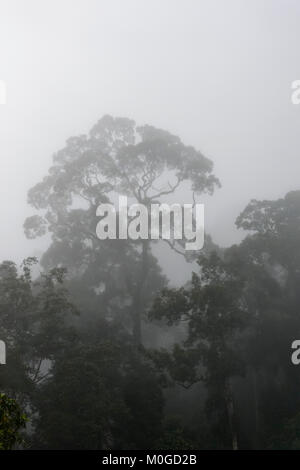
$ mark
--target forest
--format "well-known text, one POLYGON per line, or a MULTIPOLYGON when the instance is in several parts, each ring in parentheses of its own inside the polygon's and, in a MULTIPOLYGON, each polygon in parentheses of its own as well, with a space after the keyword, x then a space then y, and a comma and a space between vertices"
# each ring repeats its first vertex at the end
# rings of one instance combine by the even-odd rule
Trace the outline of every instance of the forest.
POLYGON ((158 449, 165 450, 226 449, 300 449, 300 369, 291 362, 292 342, 300 338, 300 189, 291 191, 278 200, 251 200, 236 219, 236 226, 244 235, 241 242, 225 248, 215 243, 209 233, 205 233, 204 247, 199 250, 184 250, 184 240, 100 239, 96 236, 97 206, 114 202, 117 196, 126 196, 132 201, 146 206, 167 201, 180 203, 198 201, 205 194, 213 198, 222 183, 214 173, 213 161, 169 132, 148 125, 138 126, 130 119, 104 115, 87 134, 69 138, 64 147, 54 154, 52 164, 44 178, 28 190, 28 202, 34 214, 23 221, 26 238, 49 237, 49 246, 40 258, 25 255, 21 266, 12 259, 0 263, 0 339, 6 343, 6 365, 0 365, 0 449, 77 449, 115 450, 158 449), (183 263, 189 266, 189 279, 180 286, 174 286, 163 271, 160 257, 176 256, 178 270, 183 263))

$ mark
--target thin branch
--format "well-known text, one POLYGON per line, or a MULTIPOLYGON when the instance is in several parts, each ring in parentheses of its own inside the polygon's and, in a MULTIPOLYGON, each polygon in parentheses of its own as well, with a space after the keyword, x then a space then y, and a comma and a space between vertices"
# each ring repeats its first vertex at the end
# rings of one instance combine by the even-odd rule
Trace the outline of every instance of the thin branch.
POLYGON ((166 242, 172 250, 181 255, 185 257, 186 259, 186 255, 185 252, 183 252, 177 249, 174 245, 175 244, 173 244, 169 241, 171 240, 165 239, 162 238, 162 241, 166 242))
POLYGON ((182 182, 182 178, 177 178, 177 181, 175 185, 173 186, 169 183, 168 183, 170 188, 169 190, 161 191, 154 195, 149 198, 151 200, 152 200, 163 195, 167 195, 173 193, 175 193, 174 192, 180 184, 182 182))

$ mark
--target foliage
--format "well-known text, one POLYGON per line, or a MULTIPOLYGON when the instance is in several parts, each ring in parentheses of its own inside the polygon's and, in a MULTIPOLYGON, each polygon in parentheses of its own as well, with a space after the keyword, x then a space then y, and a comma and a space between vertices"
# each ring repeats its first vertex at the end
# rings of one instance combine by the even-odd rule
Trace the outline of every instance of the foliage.
POLYGON ((27 419, 25 414, 21 410, 19 406, 15 400, 7 397, 5 394, 1 393, 0 396, 0 450, 9 450, 13 448, 16 444, 21 444, 23 440, 20 433, 20 430, 25 427, 27 419))

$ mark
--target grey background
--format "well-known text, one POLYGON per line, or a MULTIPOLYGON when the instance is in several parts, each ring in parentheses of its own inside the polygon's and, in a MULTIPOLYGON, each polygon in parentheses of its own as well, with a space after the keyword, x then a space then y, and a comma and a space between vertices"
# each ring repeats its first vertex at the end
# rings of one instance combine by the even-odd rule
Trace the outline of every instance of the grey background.
POLYGON ((0 108, 0 215, 0 259, 13 259, 19 262, 25 256, 41 253, 48 240, 29 241, 24 238, 22 225, 25 217, 34 212, 26 203, 26 191, 45 174, 51 163, 51 155, 63 146, 68 137, 86 132, 105 113, 133 118, 140 124, 149 123, 179 135, 185 143, 193 145, 214 161, 216 174, 222 182, 222 188, 212 197, 200 198, 206 205, 206 227, 217 243, 227 246, 240 240, 244 235, 235 229, 233 221, 251 198, 280 198, 288 191, 299 188, 300 106, 291 105, 291 81, 300 78, 300 1, 294 0, 22 0, 0 0, 0 78, 7 82, 8 103, 0 108))

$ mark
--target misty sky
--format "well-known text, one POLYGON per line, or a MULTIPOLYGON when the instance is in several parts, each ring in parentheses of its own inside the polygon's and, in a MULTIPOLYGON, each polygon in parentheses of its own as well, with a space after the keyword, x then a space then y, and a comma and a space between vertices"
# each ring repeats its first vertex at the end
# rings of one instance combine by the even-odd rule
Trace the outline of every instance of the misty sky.
POLYGON ((214 161, 216 174, 222 182, 222 188, 211 198, 202 198, 206 205, 206 227, 217 243, 226 246, 239 240, 244 235, 234 229, 234 220, 251 198, 276 198, 284 196, 287 191, 300 188, 300 106, 291 105, 291 81, 300 78, 300 2, 287 0, 52 0, 0 0, 0 78, 7 82, 8 102, 0 107, 0 190, 1 235, 0 260, 11 259, 18 261, 34 253, 38 245, 36 241, 26 241, 22 227, 25 217, 35 212, 26 204, 26 191, 43 177, 51 163, 52 154, 62 147, 67 137, 87 132, 104 113, 133 118, 139 124, 148 123, 179 135, 184 143, 193 145, 214 161))

